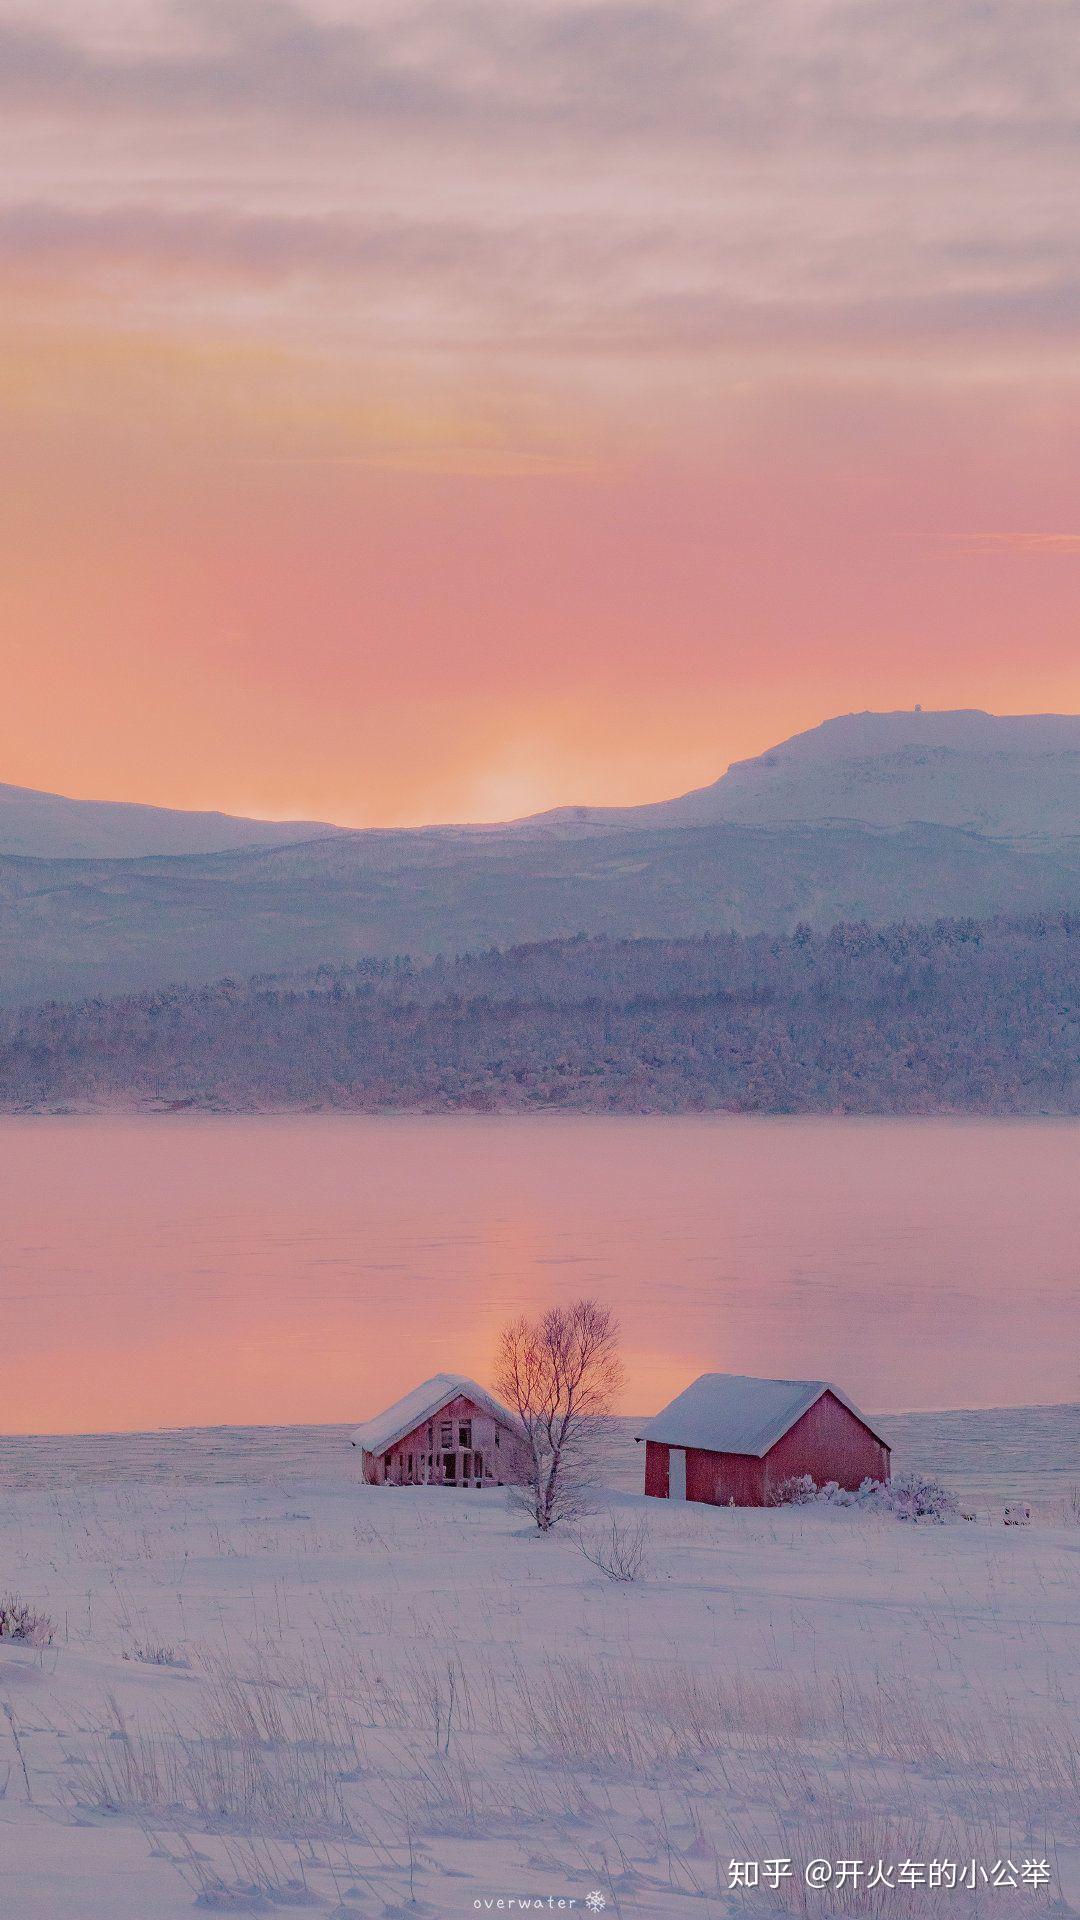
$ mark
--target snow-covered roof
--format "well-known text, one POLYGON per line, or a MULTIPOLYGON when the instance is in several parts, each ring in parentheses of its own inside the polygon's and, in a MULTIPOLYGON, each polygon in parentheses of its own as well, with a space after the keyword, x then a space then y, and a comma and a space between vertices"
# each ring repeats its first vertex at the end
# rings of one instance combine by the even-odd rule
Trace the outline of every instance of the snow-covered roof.
POLYGON ((682 1448, 696 1448, 761 1458, 828 1391, 885 1445, 884 1437, 841 1390, 825 1381, 798 1381, 716 1373, 702 1375, 645 1425, 636 1437, 682 1448))
POLYGON ((453 1399, 464 1395, 507 1427, 517 1431, 518 1423, 513 1415, 492 1395, 475 1381, 465 1376, 441 1372, 420 1384, 383 1412, 357 1427, 352 1436, 352 1444, 372 1453, 384 1452, 419 1425, 435 1416, 453 1399))

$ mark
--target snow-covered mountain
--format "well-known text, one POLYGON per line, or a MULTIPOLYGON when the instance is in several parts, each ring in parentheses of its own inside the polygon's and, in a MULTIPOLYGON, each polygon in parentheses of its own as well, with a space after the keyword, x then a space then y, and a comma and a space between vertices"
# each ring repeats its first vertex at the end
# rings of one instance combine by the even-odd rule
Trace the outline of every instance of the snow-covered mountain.
POLYGON ((751 760, 737 763, 713 786, 668 805, 667 818, 724 820, 757 825, 838 820, 890 827, 921 823, 958 827, 997 837, 1080 833, 1080 716, 998 716, 972 711, 864 713, 835 718, 751 760))
POLYGON ((633 809, 560 809, 544 817, 549 823, 587 826, 739 824, 760 827, 847 823, 887 828, 926 824, 960 828, 997 838, 1023 838, 1033 834, 1070 835, 1080 833, 1080 716, 1041 715, 997 716, 974 710, 927 712, 919 710, 886 713, 866 712, 833 718, 752 758, 732 765, 717 782, 673 800, 633 809))
MULTIPOLYGON (((731 767, 714 784, 668 801, 634 807, 563 807, 485 831, 517 836, 606 829, 730 824, 761 828, 843 823, 892 829, 915 825, 946 826, 997 838, 1080 835, 1080 715, 995 716, 975 710, 914 712, 866 713, 839 716, 731 767)), ((274 822, 116 802, 75 800, 12 786, 0 786, 0 855, 102 859, 193 855, 285 845, 349 833, 350 829, 309 821, 274 822)), ((451 854, 464 829, 416 830, 439 833, 451 854)))
POLYGON ((963 712, 852 715, 830 721, 730 770, 712 786, 670 802, 624 809, 569 808, 502 826, 359 832, 301 822, 273 823, 62 799, 0 788, 0 1001, 66 997, 384 956, 453 954, 585 934, 656 938, 828 926, 842 920, 890 921, 1080 910, 1080 718, 1052 716, 997 717, 963 712))
POLYGON ((247 819, 216 812, 192 812, 121 802, 79 800, 9 785, 0 785, 0 854, 46 859, 67 858, 97 859, 195 855, 252 847, 287 844, 341 831, 325 824, 299 821, 273 822, 247 819))

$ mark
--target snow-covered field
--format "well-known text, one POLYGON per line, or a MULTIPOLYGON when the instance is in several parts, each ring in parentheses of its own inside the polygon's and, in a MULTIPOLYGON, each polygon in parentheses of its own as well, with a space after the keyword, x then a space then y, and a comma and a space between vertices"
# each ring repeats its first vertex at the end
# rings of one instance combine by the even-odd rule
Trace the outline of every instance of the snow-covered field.
POLYGON ((539 1539, 499 1493, 363 1487, 341 1428, 0 1440, 0 1594, 14 1587, 54 1619, 54 1644, 39 1650, 0 1642, 0 1913, 12 1920, 173 1920, 201 1911, 356 1916, 498 1912, 497 1901, 603 1899, 606 1913, 629 1917, 801 1911, 809 1859, 882 1861, 896 1886, 835 1892, 825 1909, 878 1915, 969 1911, 969 1894, 919 1883, 936 1859, 985 1869, 1003 1888, 976 1887, 979 1914, 1080 1911, 1080 1531, 1071 1488, 1080 1486, 1080 1407, 896 1417, 897 1465, 939 1466, 978 1513, 973 1523, 912 1528, 880 1515, 811 1509, 740 1513, 645 1502, 635 1491, 641 1461, 628 1439, 587 1535, 645 1524, 647 1564, 632 1584, 609 1582, 568 1536, 539 1539), (729 1861, 791 1860, 778 1890, 729 1891, 729 1861), (1005 1528, 1001 1502, 1029 1497, 1033 1524, 1005 1528))

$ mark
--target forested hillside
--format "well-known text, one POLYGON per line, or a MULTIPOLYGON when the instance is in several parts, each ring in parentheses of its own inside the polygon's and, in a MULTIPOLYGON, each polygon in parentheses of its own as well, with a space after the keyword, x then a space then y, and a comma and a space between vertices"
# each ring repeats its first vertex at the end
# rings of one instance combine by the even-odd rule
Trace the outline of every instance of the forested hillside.
POLYGON ((192 1106, 244 1111, 280 1108, 397 1109, 559 1109, 602 1112, 727 1111, 779 1113, 1080 1113, 1080 914, 1010 920, 838 925, 826 932, 635 941, 576 938, 432 963, 374 961, 290 979, 261 978, 34 1008, 0 1017, 0 1102, 7 1110, 46 1106, 192 1106))
POLYGON ((193 983, 305 968, 314 957, 339 966, 406 953, 418 961, 585 934, 617 940, 697 939, 730 933, 788 935, 803 921, 822 931, 839 922, 889 923, 938 917, 1057 914, 1080 904, 1080 836, 1015 843, 953 828, 914 826, 889 831, 846 825, 755 828, 736 825, 590 828, 564 823, 527 833, 434 831, 334 835, 297 845, 186 857, 88 861, 0 859, 0 1002, 11 1004, 155 990, 179 979, 193 983))

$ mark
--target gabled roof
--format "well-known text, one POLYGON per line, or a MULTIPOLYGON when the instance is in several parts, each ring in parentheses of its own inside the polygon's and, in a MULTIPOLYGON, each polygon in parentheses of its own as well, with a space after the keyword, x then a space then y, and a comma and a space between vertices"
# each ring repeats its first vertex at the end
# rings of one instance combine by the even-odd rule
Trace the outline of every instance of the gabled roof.
POLYGON ((769 1379, 719 1373, 702 1375, 644 1426, 636 1437, 682 1448, 693 1448, 762 1458, 825 1393, 831 1393, 884 1445, 890 1444, 842 1391, 828 1382, 769 1379))
POLYGON ((498 1400, 471 1378, 454 1374, 440 1373, 416 1387, 379 1415, 357 1427, 352 1436, 352 1444, 372 1453, 384 1452, 419 1425, 433 1418, 453 1399, 463 1395, 515 1432, 519 1427, 518 1421, 498 1400))

